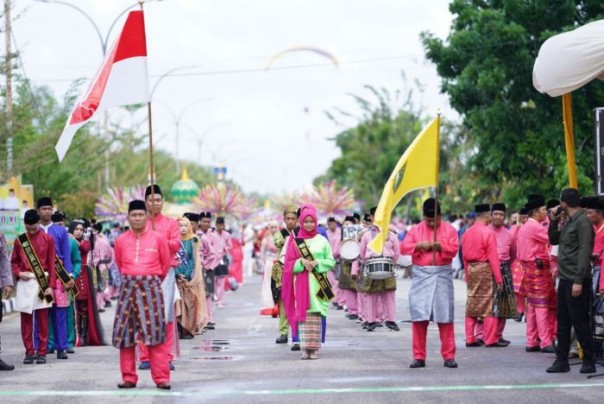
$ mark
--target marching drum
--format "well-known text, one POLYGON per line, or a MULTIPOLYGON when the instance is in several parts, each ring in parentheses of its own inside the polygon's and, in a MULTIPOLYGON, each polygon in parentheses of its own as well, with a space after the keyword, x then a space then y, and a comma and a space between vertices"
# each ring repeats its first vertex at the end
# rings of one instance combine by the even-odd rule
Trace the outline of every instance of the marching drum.
POLYGON ((355 239, 346 239, 341 242, 340 247, 340 255, 343 259, 351 261, 359 257, 360 253, 360 246, 359 242, 355 239))
POLYGON ((390 278, 395 276, 394 265, 392 259, 385 257, 375 257, 367 259, 364 268, 364 275, 368 277, 373 280, 382 280, 390 278))

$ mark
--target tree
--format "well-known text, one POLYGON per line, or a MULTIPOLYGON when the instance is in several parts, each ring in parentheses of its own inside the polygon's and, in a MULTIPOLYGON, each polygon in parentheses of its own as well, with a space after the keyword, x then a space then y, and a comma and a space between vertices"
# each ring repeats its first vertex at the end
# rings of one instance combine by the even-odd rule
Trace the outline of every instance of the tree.
MULTIPOLYGON (((528 192, 555 196, 568 182, 561 115, 561 100, 537 93, 532 84, 532 68, 540 46, 550 36, 604 16, 601 1, 591 0, 572 1, 524 0, 453 0, 449 6, 454 20, 446 42, 425 31, 421 36, 428 58, 435 63, 442 80, 441 91, 449 96, 451 104, 461 115, 465 128, 475 145, 474 151, 468 156, 469 171, 477 178, 480 186, 499 186, 502 199, 517 206, 525 202, 525 196, 528 192)), ((576 156, 580 187, 588 193, 593 189, 592 109, 604 98, 604 88, 599 84, 592 83, 573 93, 576 156)))

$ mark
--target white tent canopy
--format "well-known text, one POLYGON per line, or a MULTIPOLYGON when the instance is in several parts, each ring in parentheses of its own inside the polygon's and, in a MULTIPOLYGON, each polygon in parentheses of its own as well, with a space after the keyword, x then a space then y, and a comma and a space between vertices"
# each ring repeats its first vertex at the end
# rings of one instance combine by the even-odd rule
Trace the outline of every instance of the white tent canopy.
POLYGON ((536 89, 553 97, 563 95, 581 87, 596 78, 604 79, 604 20, 600 20, 585 25, 572 31, 556 35, 546 40, 541 47, 533 68, 533 84, 536 89))

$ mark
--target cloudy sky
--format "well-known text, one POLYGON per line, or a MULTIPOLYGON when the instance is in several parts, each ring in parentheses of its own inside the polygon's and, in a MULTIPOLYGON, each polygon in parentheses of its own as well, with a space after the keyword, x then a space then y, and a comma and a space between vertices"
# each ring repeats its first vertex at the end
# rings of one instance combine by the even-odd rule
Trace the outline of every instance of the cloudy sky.
MULTIPOLYGON (((444 39, 451 23, 447 0, 164 0, 145 3, 145 12, 149 61, 150 85, 154 86, 160 77, 172 69, 177 69, 160 81, 153 95, 153 123, 156 146, 186 161, 198 161, 207 165, 226 165, 229 175, 247 191, 272 192, 300 189, 324 172, 339 152, 331 138, 346 127, 334 125, 323 113, 336 107, 355 113, 357 109, 349 93, 370 96, 362 86, 369 85, 394 91, 406 88, 400 74, 404 70, 409 86, 416 78, 425 85, 425 92, 415 100, 431 115, 440 106, 446 115, 453 116, 445 96, 439 94, 439 81, 434 66, 426 61, 419 39, 419 33, 427 29, 444 39), (289 53, 274 61, 270 70, 265 69, 272 56, 292 46, 316 47, 331 53, 340 63, 338 68, 326 58, 310 52, 289 53), (176 120, 181 130, 177 149, 176 120)), ((101 43, 91 23, 78 11, 59 2, 12 0, 16 3, 14 33, 26 75, 36 85, 49 86, 57 97, 62 98, 75 79, 93 77, 102 62, 101 43)), ((85 10, 105 37, 115 18, 133 2, 124 0, 65 0, 85 10)), ((123 125, 144 119, 145 115, 133 117, 112 109, 112 120, 124 120, 123 125)), ((110 44, 123 24, 123 15, 110 33, 110 44)), ((356 121, 349 119, 344 125, 354 126, 356 121)))

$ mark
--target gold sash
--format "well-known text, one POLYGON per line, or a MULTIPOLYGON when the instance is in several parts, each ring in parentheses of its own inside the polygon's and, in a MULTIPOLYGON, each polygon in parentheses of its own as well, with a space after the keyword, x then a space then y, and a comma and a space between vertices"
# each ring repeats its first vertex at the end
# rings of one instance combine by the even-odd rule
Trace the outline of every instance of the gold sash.
MULTIPOLYGON (((332 300, 335 296, 331 288, 331 284, 325 275, 313 271, 311 272, 319 283, 320 289, 317 293, 317 298, 325 300, 332 300)), ((297 247, 300 253, 303 258, 309 261, 313 261, 314 258, 307 245, 304 239, 298 238, 294 238, 297 247)))
MULTIPOLYGON (((55 255, 55 272, 58 278, 60 279, 64 286, 72 280, 71 276, 69 274, 63 265, 59 257, 55 255)), ((78 292, 77 288, 73 287, 67 291, 72 299, 75 299, 79 292, 78 292)))

